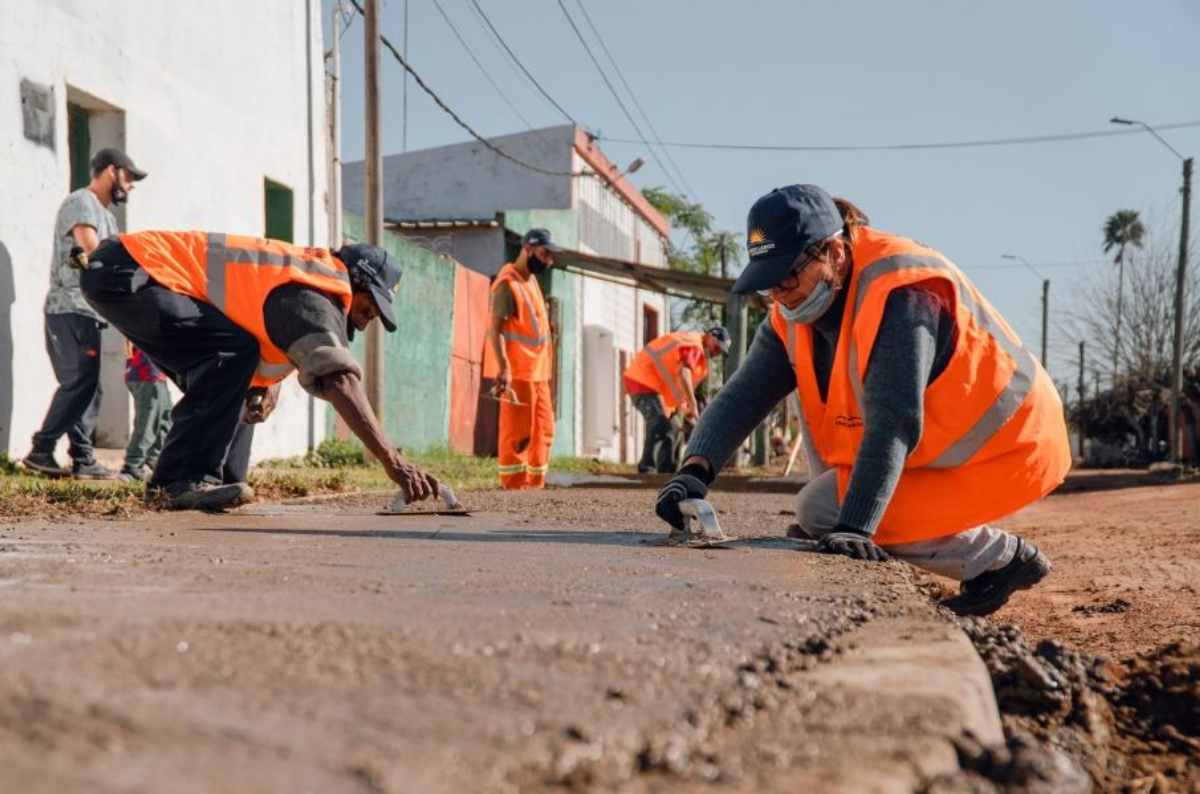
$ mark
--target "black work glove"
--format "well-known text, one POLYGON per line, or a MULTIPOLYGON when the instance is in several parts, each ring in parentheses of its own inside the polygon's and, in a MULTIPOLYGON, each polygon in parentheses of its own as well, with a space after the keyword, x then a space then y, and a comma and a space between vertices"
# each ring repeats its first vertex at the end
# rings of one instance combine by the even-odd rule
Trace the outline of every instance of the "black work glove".
POLYGON ((710 476, 703 467, 693 464, 684 467, 661 489, 657 497, 655 509, 658 516, 680 532, 684 529, 684 520, 678 504, 685 499, 703 499, 707 496, 708 488, 705 480, 710 476))
POLYGON ((844 525, 838 525, 833 531, 821 537, 818 543, 818 550, 825 553, 838 554, 855 559, 878 562, 888 561, 890 557, 885 550, 875 544, 870 535, 844 525))

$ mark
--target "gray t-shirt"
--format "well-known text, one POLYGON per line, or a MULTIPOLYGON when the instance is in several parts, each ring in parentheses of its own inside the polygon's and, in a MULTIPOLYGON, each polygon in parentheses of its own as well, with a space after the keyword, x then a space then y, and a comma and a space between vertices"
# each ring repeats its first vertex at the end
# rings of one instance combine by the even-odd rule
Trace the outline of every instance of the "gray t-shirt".
POLYGON ((112 212, 101 204, 95 194, 85 187, 70 193, 60 206, 55 223, 53 252, 50 270, 50 288, 47 294, 44 309, 45 315, 74 313, 100 319, 83 298, 79 285, 79 272, 67 262, 71 248, 77 245, 71 230, 78 225, 94 227, 99 241, 116 236, 119 232, 116 219, 112 212))

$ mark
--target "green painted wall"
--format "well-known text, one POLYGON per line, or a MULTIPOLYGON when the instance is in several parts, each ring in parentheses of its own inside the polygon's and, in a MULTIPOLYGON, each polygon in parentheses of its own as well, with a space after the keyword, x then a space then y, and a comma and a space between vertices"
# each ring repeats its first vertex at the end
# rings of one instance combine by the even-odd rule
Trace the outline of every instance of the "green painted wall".
MULTIPOLYGON (((577 308, 580 276, 555 268, 539 278, 544 294, 558 299, 560 308, 559 327, 560 336, 558 365, 559 381, 555 410, 556 418, 556 429, 552 455, 575 455, 575 413, 579 403, 576 393, 576 376, 578 340, 580 321, 577 308)), ((504 222, 507 229, 522 235, 531 228, 539 227, 549 229, 553 242, 566 248, 577 248, 577 218, 574 210, 521 210, 504 212, 504 222)), ((516 255, 516 250, 507 252, 509 261, 516 255)))
MULTIPOLYGON (((450 363, 452 342, 455 270, 451 263, 393 233, 385 231, 383 245, 400 263, 403 273, 395 301, 395 314, 398 326, 396 333, 384 333, 385 380, 384 387, 384 425, 392 441, 405 449, 419 450, 446 445, 449 416, 450 363)), ((358 242, 365 237, 362 217, 346 213, 344 219, 344 238, 358 242)), ((364 353, 365 335, 359 333, 351 346, 361 362, 364 353)), ((334 413, 330 408, 327 418, 327 428, 332 435, 334 413)))

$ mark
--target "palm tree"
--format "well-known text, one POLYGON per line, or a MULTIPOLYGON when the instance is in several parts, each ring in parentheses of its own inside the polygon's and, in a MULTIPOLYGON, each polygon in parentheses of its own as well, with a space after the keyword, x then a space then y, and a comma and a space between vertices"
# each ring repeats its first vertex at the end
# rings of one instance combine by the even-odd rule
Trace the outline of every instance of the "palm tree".
POLYGON ((1128 245, 1141 249, 1145 228, 1139 217, 1139 213, 1134 210, 1119 210, 1108 217, 1103 227, 1104 241, 1104 252, 1107 253, 1115 247, 1117 251, 1113 262, 1119 266, 1119 281, 1117 301, 1112 375, 1115 388, 1121 345, 1121 330, 1123 291, 1123 275, 1126 250, 1128 245))

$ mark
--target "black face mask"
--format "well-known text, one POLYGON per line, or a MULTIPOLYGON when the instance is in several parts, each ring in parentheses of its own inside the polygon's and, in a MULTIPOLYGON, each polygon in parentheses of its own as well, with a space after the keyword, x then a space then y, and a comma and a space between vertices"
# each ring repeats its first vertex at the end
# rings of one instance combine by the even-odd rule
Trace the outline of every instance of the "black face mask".
POLYGON ((114 205, 120 205, 126 203, 128 196, 128 192, 121 188, 119 184, 114 183, 114 184, 111 190, 111 203, 114 205))
POLYGON ((527 259, 527 266, 530 272, 534 275, 539 275, 551 266, 531 253, 527 259))

